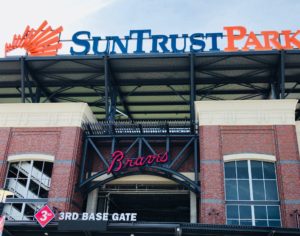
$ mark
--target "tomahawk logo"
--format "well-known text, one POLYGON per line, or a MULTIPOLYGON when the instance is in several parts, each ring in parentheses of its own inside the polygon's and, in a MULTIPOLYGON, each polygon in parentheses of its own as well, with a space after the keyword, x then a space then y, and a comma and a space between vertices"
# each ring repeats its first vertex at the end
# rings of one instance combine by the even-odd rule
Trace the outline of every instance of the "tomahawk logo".
POLYGON ((61 26, 53 30, 51 26, 47 26, 49 22, 45 21, 36 29, 30 28, 30 26, 27 26, 23 34, 15 35, 13 37, 12 43, 6 43, 5 48, 5 57, 9 51, 19 48, 25 49, 29 56, 53 56, 57 55, 57 51, 62 47, 62 43, 59 42, 61 33, 63 29, 61 26))

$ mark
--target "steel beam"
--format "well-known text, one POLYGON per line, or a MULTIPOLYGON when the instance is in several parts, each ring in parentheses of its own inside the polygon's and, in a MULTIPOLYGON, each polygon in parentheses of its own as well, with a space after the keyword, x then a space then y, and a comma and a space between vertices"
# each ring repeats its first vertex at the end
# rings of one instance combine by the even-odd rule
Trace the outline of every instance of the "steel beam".
POLYGON ((104 66, 105 70, 104 68, 105 82, 105 106, 106 118, 108 121, 109 113, 109 81, 110 83, 109 78, 109 73, 108 58, 106 55, 104 58, 104 66))
POLYGON ((283 50, 281 50, 280 59, 280 99, 284 99, 285 97, 285 51, 283 50))
POLYGON ((20 58, 21 68, 21 102, 24 103, 26 102, 25 95, 25 62, 24 57, 22 57, 20 58))
POLYGON ((194 54, 191 53, 190 56, 190 117, 191 123, 194 123, 195 121, 195 107, 194 103, 196 99, 195 87, 195 69, 194 54))

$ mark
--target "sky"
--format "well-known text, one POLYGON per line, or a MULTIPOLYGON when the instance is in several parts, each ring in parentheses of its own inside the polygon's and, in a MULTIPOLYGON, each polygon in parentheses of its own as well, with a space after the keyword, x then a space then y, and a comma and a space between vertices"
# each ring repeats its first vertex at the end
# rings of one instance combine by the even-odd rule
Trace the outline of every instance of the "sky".
POLYGON ((300 29, 300 22, 299 18, 300 6, 300 0, 50 0, 10 0, 1 2, 0 17, 0 57, 4 57, 4 46, 6 42, 11 42, 14 34, 22 34, 27 24, 36 29, 45 19, 54 29, 59 26, 63 26, 64 30, 61 36, 62 39, 70 39, 75 32, 82 30, 90 31, 94 35, 101 36, 114 35, 123 36, 128 35, 130 29, 151 29, 153 34, 176 34, 206 32, 222 32, 224 26, 232 26, 241 25, 247 27, 247 29, 258 32, 264 30, 285 30, 289 29, 293 31, 300 29))

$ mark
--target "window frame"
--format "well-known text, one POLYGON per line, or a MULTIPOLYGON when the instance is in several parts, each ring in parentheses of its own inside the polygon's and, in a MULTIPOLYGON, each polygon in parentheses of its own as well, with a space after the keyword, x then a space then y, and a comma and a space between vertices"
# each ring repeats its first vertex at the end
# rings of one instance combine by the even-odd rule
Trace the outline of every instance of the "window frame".
MULTIPOLYGON (((5 212, 7 219, 14 218, 11 214, 15 211, 14 207, 18 210, 17 218, 23 220, 33 220, 33 216, 25 214, 26 206, 27 208, 31 206, 32 210, 35 212, 42 206, 47 202, 49 192, 50 192, 54 163, 53 164, 54 158, 53 156, 52 161, 48 161, 50 160, 43 157, 49 155, 40 155, 41 158, 35 158, 38 156, 37 153, 33 159, 24 158, 24 155, 19 155, 18 159, 18 155, 14 155, 14 158, 9 160, 8 162, 4 185, 7 189, 10 180, 15 180, 14 186, 12 192, 17 193, 18 185, 22 185, 21 190, 22 188, 23 193, 16 194, 11 197, 15 199, 11 203, 7 203, 5 207, 7 207, 7 212, 5 212), (51 175, 49 176, 45 171, 46 167, 46 163, 51 164, 51 166, 47 166, 47 169, 51 167, 51 175), (15 177, 9 177, 9 175, 11 168, 15 168, 17 173, 14 173, 15 177), (25 185, 20 183, 20 174, 26 176, 25 181, 24 180, 25 185), (37 193, 30 187, 35 184, 37 187, 37 193), (41 169, 34 165, 37 162, 41 162, 41 169), (21 210, 15 207, 15 203, 21 205, 21 210), (25 168, 24 165, 22 168, 22 163, 27 163, 30 165, 25 168), (47 198, 42 196, 46 190, 47 194, 47 198), (32 197, 31 194, 33 194, 37 197, 32 197), (21 198, 19 195, 25 194, 21 198), (27 199, 31 199, 30 203, 27 199), (45 203, 41 202, 45 199, 45 203), (25 171, 27 174, 22 173, 25 171)), ((25 155, 28 156, 28 154, 25 155)))
POLYGON ((274 206, 278 207, 279 213, 279 220, 274 219, 274 221, 279 221, 281 228, 281 220, 280 199, 278 186, 276 165, 275 161, 269 161, 271 160, 266 161, 266 159, 260 160, 256 158, 254 159, 247 159, 241 158, 233 159, 232 154, 230 158, 223 162, 224 178, 224 185, 225 205, 226 225, 229 220, 237 220, 241 226, 240 221, 244 219, 240 219, 240 206, 250 206, 251 210, 251 218, 252 226, 255 226, 257 220, 262 220, 255 217, 255 206, 262 206, 266 207, 266 211, 267 217, 266 219, 268 227, 272 227, 268 225, 272 219, 269 219, 268 206, 274 206), (241 161, 247 161, 248 178, 249 188, 250 200, 240 200, 238 180, 247 180, 242 178, 240 179, 238 178, 237 163, 241 161), (264 200, 254 200, 254 196, 253 181, 262 179, 264 190, 264 200), (226 180, 235 180, 236 182, 237 196, 237 200, 228 200, 227 197, 226 180), (275 180, 276 184, 276 188, 277 200, 267 200, 267 196, 266 181, 270 181, 270 180, 274 181, 275 180), (252 168, 251 161, 256 161, 262 163, 262 172, 263 176, 261 179, 253 178, 252 173, 252 168), (264 167, 264 163, 271 163, 274 165, 275 179, 265 179, 264 167), (235 163, 235 178, 225 178, 225 164, 233 162, 235 163), (228 218, 227 206, 238 206, 238 219, 232 218, 228 218))

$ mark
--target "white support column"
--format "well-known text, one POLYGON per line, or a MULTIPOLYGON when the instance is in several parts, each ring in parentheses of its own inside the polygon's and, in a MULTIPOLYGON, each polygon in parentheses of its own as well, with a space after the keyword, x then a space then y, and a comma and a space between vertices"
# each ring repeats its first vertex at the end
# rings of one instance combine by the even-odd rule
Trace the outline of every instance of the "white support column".
POLYGON ((98 189, 96 189, 94 190, 88 194, 87 205, 86 212, 91 213, 96 213, 97 208, 98 194, 98 189))
POLYGON ((197 198, 195 193, 194 192, 190 192, 190 223, 196 223, 197 221, 197 198))

